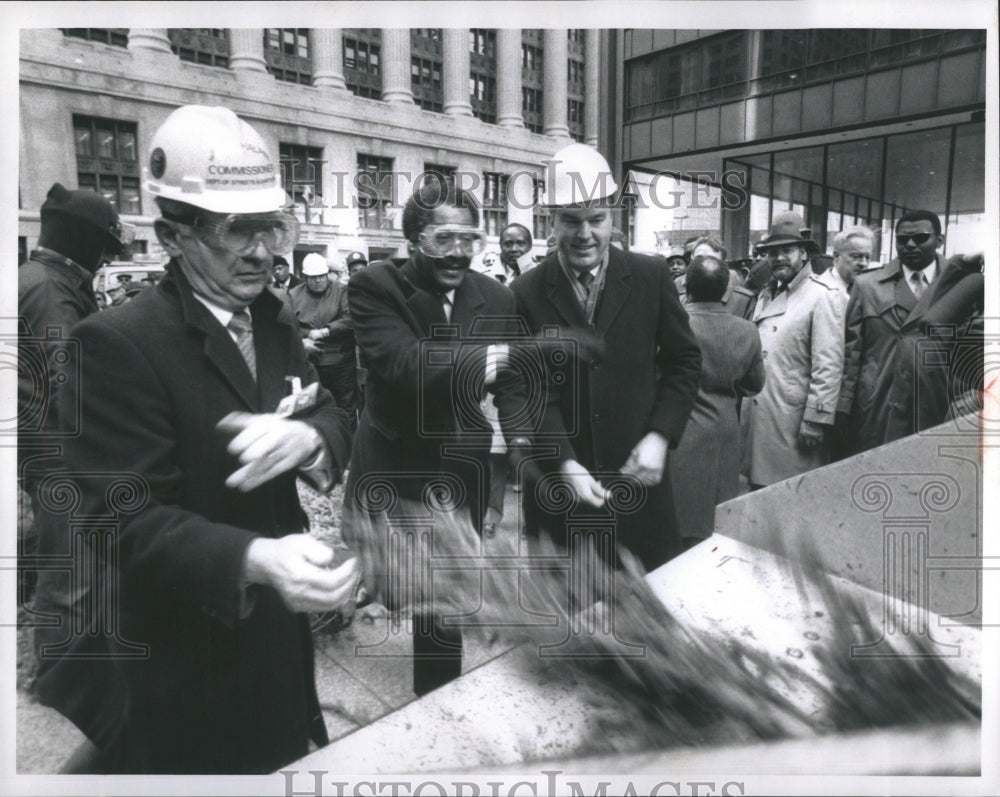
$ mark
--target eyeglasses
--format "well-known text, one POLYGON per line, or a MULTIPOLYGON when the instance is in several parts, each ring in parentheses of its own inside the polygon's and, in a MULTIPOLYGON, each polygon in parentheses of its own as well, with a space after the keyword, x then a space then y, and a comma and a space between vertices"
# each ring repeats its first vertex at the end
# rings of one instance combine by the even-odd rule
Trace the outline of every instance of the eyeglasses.
POLYGON ((906 246, 908 242, 912 240, 917 246, 921 246, 928 242, 932 237, 932 233, 924 232, 906 235, 904 234, 897 234, 895 237, 897 247, 902 247, 906 246))
POLYGON ((198 237, 210 248, 240 256, 249 255, 257 248, 259 241, 270 255, 283 255, 292 251, 298 238, 299 226, 295 216, 282 212, 259 214, 230 214, 225 216, 215 215, 210 216, 200 215, 194 218, 180 218, 163 215, 173 220, 190 226, 197 231, 198 237))
POLYGON ((418 237, 420 248, 428 256, 437 258, 458 254, 470 257, 477 255, 486 247, 486 237, 479 230, 444 228, 438 228, 421 232, 418 237))

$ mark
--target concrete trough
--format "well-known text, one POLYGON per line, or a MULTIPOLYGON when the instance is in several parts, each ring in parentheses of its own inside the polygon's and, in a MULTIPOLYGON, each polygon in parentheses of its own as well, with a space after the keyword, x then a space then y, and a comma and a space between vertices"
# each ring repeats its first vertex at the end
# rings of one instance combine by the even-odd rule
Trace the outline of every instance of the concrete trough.
MULTIPOLYGON (((859 599, 879 633, 845 655, 877 658, 905 636, 915 637, 957 673, 977 685, 981 683, 981 571, 959 565, 982 564, 979 441, 954 423, 729 502, 718 509, 715 536, 646 576, 654 593, 675 616, 709 637, 734 640, 769 654, 778 663, 822 683, 825 677, 817 652, 834 638, 831 617, 798 589, 789 576, 788 561, 774 550, 793 550, 806 537, 825 570, 844 593, 859 599)), ((741 771, 775 774, 828 771, 839 774, 955 772, 979 774, 979 724, 900 728, 845 735, 841 734, 743 746, 722 735, 698 748, 647 750, 621 712, 594 707, 574 680, 540 675, 533 663, 539 649, 525 645, 511 650, 440 689, 315 752, 286 769, 333 772, 344 778, 381 773, 516 772, 528 762, 577 771, 741 771)), ((809 713, 823 711, 812 690, 788 695, 809 713)))

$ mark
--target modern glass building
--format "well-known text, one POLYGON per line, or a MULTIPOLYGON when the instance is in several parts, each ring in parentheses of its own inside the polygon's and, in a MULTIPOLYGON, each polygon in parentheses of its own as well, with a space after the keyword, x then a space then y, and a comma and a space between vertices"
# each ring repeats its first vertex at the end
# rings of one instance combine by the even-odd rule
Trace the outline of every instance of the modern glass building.
MULTIPOLYGON (((733 257, 746 256, 777 213, 791 208, 800 213, 825 252, 840 229, 857 224, 868 225, 884 241, 903 211, 922 207, 939 213, 946 230, 945 254, 980 250, 984 247, 986 30, 824 29, 744 30, 633 30, 615 31, 617 60, 621 71, 621 137, 615 160, 646 184, 663 172, 704 186, 696 213, 675 211, 671 230, 657 231, 656 240, 634 240, 635 247, 646 250, 685 238, 692 229, 719 232, 733 257)), ((894 256, 890 246, 879 253, 884 263, 894 256)))

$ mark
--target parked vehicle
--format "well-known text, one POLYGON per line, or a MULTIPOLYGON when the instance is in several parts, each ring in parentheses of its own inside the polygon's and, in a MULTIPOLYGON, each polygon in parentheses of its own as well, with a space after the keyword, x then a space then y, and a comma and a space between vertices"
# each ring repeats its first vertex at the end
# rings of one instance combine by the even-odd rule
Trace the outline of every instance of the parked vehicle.
POLYGON ((114 261, 100 268, 95 274, 93 284, 94 292, 103 294, 109 306, 113 301, 108 292, 123 281, 118 278, 122 275, 130 275, 129 285, 125 286, 127 291, 131 287, 136 288, 143 284, 144 279, 158 281, 164 274, 164 264, 134 261, 114 261))

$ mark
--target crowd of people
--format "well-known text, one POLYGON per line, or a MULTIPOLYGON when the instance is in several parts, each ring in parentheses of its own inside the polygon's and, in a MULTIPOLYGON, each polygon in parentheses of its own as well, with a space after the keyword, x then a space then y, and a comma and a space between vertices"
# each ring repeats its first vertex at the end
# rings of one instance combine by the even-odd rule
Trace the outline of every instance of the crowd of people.
MULTIPOLYGON (((299 276, 288 267, 299 229, 285 207, 276 159, 257 132, 228 109, 186 105, 170 115, 151 141, 146 187, 159 209, 154 232, 170 259, 164 279, 118 307, 99 313, 90 280, 97 266, 128 239, 114 209, 95 193, 54 187, 42 208, 40 245, 20 272, 21 357, 39 357, 53 376, 68 355, 79 368, 74 379, 19 380, 20 475, 34 506, 35 537, 42 555, 65 554, 71 547, 66 511, 50 499, 53 479, 71 479, 81 514, 113 518, 111 544, 98 547, 88 581, 42 568, 34 594, 35 610, 73 619, 111 593, 117 599, 114 635, 66 637, 66 627, 37 629, 38 694, 82 729, 89 740, 66 765, 66 771, 116 773, 270 773, 328 741, 315 689, 308 611, 331 611, 356 598, 362 585, 392 609, 404 607, 391 572, 371 573, 358 557, 336 562, 334 551, 310 535, 295 485, 299 477, 323 493, 346 480, 342 522, 345 541, 357 550, 374 541, 360 538, 381 521, 419 527, 412 507, 442 506, 464 514, 475 533, 491 536, 507 480, 520 486, 527 552, 550 540, 573 556, 604 534, 597 548, 614 566, 625 547, 650 571, 712 534, 715 505, 739 494, 741 473, 755 489, 928 427, 975 403, 976 373, 953 367, 957 348, 981 345, 983 285, 981 256, 943 258, 940 220, 928 211, 910 211, 895 224, 896 260, 870 269, 875 238, 862 227, 835 236, 832 268, 819 268, 819 248, 795 213, 778 214, 745 274, 729 266, 723 244, 706 236, 665 258, 626 251, 613 230, 617 188, 606 160, 591 147, 575 143, 556 153, 544 200, 553 221, 549 254, 536 265, 528 228, 509 224, 482 274, 470 266, 485 247, 477 198, 447 182, 426 182, 403 207, 402 226, 409 257, 402 265, 351 253, 342 281, 320 253, 305 256, 299 276), (120 480, 135 480, 132 500, 117 499, 120 480), (113 655, 123 642, 145 648, 142 656, 113 655), (948 356, 917 357, 927 339, 948 356), (227 181, 211 180, 208 162, 226 167, 227 181), (429 482, 449 488, 428 504, 429 482)), ((462 634, 431 605, 413 616, 413 686, 420 695, 462 673, 462 634)))

